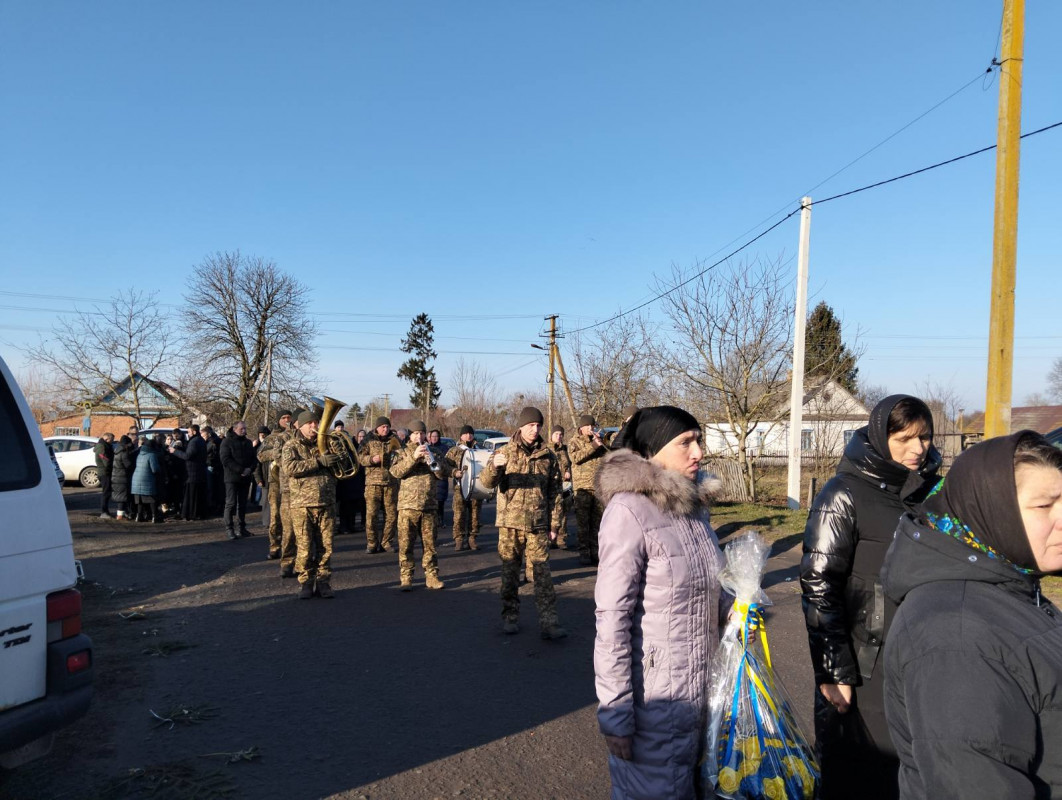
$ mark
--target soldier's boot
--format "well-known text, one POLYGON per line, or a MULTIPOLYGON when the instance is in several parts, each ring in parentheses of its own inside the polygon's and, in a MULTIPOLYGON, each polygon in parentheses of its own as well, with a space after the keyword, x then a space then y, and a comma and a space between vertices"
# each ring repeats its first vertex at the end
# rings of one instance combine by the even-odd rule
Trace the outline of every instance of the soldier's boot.
POLYGON ((404 592, 411 592, 413 587, 412 582, 412 575, 400 575, 400 590, 404 592))
POLYGON ((541 638, 544 640, 555 640, 565 638, 568 634, 567 630, 555 623, 542 628, 540 632, 541 638))
POLYGON ((293 566, 289 565, 281 568, 281 579, 295 578, 295 575, 293 566))
POLYGON ((308 581, 302 584, 298 595, 298 599, 303 600, 307 600, 312 599, 314 592, 314 585, 308 581))
POLYGON ((519 626, 516 620, 505 620, 502 627, 503 633, 507 635, 512 635, 519 632, 519 626))
POLYGON ((454 543, 453 543, 455 551, 459 551, 467 549, 464 536, 459 536, 454 538, 454 543))
POLYGON ((275 560, 280 558, 281 554, 280 549, 279 548, 275 549, 270 549, 268 553, 268 560, 275 560))
POLYGON ((468 539, 468 549, 475 551, 480 549, 476 542, 476 534, 471 534, 468 539))
POLYGON ((315 584, 315 593, 320 597, 324 599, 333 599, 335 596, 331 588, 328 580, 318 579, 315 584))
POLYGON ((446 586, 439 578, 437 573, 430 573, 425 576, 425 584, 428 589, 442 589, 446 586))

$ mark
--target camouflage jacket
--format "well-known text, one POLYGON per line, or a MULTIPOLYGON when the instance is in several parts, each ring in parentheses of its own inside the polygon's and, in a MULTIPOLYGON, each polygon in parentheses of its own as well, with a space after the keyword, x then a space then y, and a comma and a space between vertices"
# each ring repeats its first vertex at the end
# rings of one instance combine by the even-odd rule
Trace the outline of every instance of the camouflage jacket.
MULTIPOLYGON (((450 448, 446 453, 444 457, 447 462, 451 472, 461 469, 465 451, 472 449, 476 449, 474 439, 470 446, 460 443, 450 448)), ((455 479, 455 484, 459 483, 459 479, 455 479)))
POLYGON ((289 503, 293 507, 333 507, 336 501, 336 479, 330 470, 319 465, 316 438, 309 439, 296 431, 293 436, 284 444, 281 459, 281 470, 288 482, 289 503))
POLYGON ((577 433, 568 446, 570 455, 573 489, 594 491, 594 479, 602 459, 609 452, 605 446, 596 447, 590 437, 577 433))
POLYGON ((566 473, 570 474, 572 470, 572 464, 567 445, 550 443, 550 447, 558 460, 558 464, 563 480, 566 473))
POLYGON ((358 462, 365 469, 366 481, 366 486, 395 486, 395 481, 390 472, 390 468, 403 447, 394 432, 390 432, 386 438, 382 440, 373 433, 364 440, 358 451, 358 462), (377 455, 382 459, 380 464, 373 464, 371 459, 377 455))
POLYGON ((440 479, 445 479, 451 472, 450 466, 438 448, 430 448, 439 466, 438 475, 432 471, 424 461, 416 457, 417 445, 409 443, 397 457, 390 470, 392 476, 400 481, 397 507, 401 510, 434 511, 438 508, 437 485, 440 479))
POLYGON ((518 436, 491 455, 481 476, 483 485, 488 489, 496 487, 505 499, 504 507, 499 514, 498 526, 539 533, 559 530, 563 514, 561 474, 555 453, 539 437, 529 447, 518 442, 518 436), (500 467, 495 467, 494 460, 497 452, 505 453, 506 463, 500 467))
POLYGON ((292 438, 293 429, 282 429, 278 427, 275 431, 271 432, 259 447, 257 453, 258 461, 264 465, 268 473, 268 478, 271 485, 279 484, 282 492, 287 492, 287 481, 280 468, 281 457, 284 445, 292 438))

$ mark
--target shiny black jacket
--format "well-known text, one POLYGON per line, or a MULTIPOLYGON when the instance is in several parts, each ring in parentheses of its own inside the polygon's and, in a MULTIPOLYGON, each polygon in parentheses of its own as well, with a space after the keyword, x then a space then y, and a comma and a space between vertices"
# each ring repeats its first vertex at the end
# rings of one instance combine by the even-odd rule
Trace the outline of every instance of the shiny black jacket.
POLYGON ((972 548, 909 514, 903 518, 881 574, 886 594, 900 604, 884 650, 885 705, 891 737, 900 758, 899 780, 902 797, 917 800, 944 798, 1005 798, 1009 800, 1060 797, 1062 786, 1062 611, 1041 595, 1035 578, 972 548))
POLYGON ((879 454, 871 444, 866 427, 859 429, 850 441, 836 473, 815 497, 805 529, 800 574, 803 606, 816 684, 833 683, 860 685, 873 671, 894 606, 886 602, 878 574, 903 512, 918 506, 940 479, 935 475, 941 464, 940 453, 931 446, 924 467, 917 473, 879 454))

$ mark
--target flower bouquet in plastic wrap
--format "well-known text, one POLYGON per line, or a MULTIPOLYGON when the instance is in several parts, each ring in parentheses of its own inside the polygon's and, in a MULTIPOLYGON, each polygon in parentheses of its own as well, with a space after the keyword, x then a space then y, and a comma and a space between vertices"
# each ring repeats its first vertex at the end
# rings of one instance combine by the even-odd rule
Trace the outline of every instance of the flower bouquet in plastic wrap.
POLYGON ((760 586, 771 546, 753 531, 729 543, 725 549, 727 564, 721 575, 721 585, 735 597, 734 608, 713 660, 710 677, 707 740, 700 769, 704 796, 746 800, 813 800, 820 773, 811 748, 796 721, 788 695, 774 674, 761 607, 771 603, 760 586))

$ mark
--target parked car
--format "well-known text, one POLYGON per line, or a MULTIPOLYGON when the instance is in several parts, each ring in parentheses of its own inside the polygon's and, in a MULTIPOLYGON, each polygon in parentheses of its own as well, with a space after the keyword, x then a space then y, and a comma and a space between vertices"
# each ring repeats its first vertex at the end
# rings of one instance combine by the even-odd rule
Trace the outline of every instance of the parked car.
POLYGON ((1062 450, 1062 427, 1059 427, 1050 432, 1045 435, 1049 442, 1062 450))
POLYGON ((62 469, 59 465, 54 450, 50 445, 46 445, 47 451, 60 487, 64 486, 65 480, 65 475, 62 469))
POLYGON ((502 435, 485 439, 480 445, 489 452, 493 452, 497 449, 503 446, 510 441, 510 437, 502 435))
POLYGON ((493 438, 506 437, 507 435, 503 432, 490 429, 476 429, 474 432, 474 436, 477 446, 482 446, 486 440, 493 438))
POLYGON ((6 364, 0 358, 0 439, 4 444, 4 457, 0 462, 0 519, 4 519, 0 545, 0 770, 13 769, 50 751, 56 730, 85 715, 93 694, 93 653, 91 640, 81 632, 81 594, 74 588, 78 577, 69 524, 61 491, 52 478, 48 452, 30 410, 6 364))
POLYGON ((55 452, 57 461, 64 474, 66 481, 76 481, 86 488, 96 488, 101 484, 95 463, 94 446, 99 441, 98 437, 84 436, 52 436, 44 440, 55 452))

